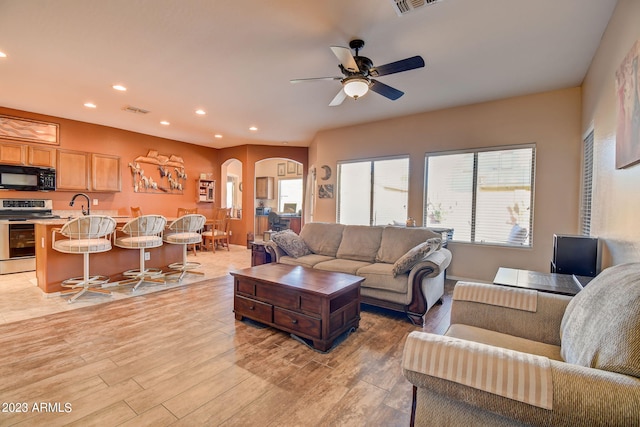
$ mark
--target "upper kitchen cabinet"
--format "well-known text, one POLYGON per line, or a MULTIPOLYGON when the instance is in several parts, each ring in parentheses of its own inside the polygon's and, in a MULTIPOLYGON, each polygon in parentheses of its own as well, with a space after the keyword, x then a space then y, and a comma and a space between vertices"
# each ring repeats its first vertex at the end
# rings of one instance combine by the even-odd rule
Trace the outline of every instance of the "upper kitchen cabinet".
POLYGON ((269 200, 274 198, 274 177, 256 177, 255 182, 255 191, 256 199, 267 199, 269 200))
POLYGON ((0 142, 0 163, 4 164, 19 165, 25 165, 25 153, 24 146, 17 144, 15 144, 0 142))
POLYGON ((52 148, 43 147, 35 146, 29 146, 27 159, 28 159, 28 164, 31 166, 54 168, 56 165, 56 150, 52 148))
POLYGON ((12 143, 0 142, 0 164, 23 165, 41 167, 55 167, 56 163, 56 151, 54 148, 35 146, 12 143))
POLYGON ((56 190, 83 191, 87 191, 90 189, 89 182, 89 153, 74 151, 57 149, 56 190))
POLYGON ((121 181, 120 158, 119 156, 92 153, 91 156, 91 182, 93 191, 108 192, 121 192, 121 181))
POLYGON ((121 191, 121 180, 120 157, 111 155, 65 150, 59 149, 57 152, 57 185, 56 190, 107 192, 117 192, 121 191))

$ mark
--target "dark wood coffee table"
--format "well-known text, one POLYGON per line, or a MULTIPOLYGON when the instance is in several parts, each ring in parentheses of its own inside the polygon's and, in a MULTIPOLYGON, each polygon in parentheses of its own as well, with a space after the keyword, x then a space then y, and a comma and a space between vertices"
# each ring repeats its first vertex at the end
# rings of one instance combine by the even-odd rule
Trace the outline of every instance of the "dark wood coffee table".
POLYGON ((314 348, 325 352, 330 348, 336 338, 349 329, 358 327, 360 318, 360 285, 364 278, 352 275, 318 270, 298 266, 270 263, 231 272, 234 277, 234 310, 236 319, 241 320, 245 317, 294 334, 312 341, 314 348))
POLYGON ((500 267, 493 281, 494 284, 531 289, 546 292, 567 295, 576 295, 593 278, 589 277, 554 273, 545 273, 533 271, 500 267))

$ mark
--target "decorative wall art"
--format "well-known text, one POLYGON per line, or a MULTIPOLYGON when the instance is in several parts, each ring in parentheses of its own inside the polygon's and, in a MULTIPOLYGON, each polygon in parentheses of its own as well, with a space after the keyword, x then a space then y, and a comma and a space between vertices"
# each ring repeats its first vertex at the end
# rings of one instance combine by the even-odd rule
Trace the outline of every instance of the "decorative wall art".
POLYGON ((146 156, 139 156, 132 162, 128 165, 131 170, 133 180, 134 192, 147 193, 182 194, 186 183, 187 175, 185 172, 184 160, 180 157, 175 155, 168 156, 160 154, 155 150, 150 150, 146 156))
POLYGON ((287 161, 287 174, 295 174, 296 172, 296 163, 295 163, 291 161, 287 161))
POLYGON ((277 175, 280 176, 285 176, 286 174, 286 164, 284 163, 278 163, 277 166, 277 175))
POLYGON ((59 145, 59 125, 56 123, 49 123, 29 119, 4 116, 0 115, 0 139, 6 139, 26 142, 47 144, 54 145, 59 145))
POLYGON ((329 199, 333 198, 334 193, 333 184, 322 184, 318 186, 318 197, 322 199, 329 199))
POLYGON ((302 163, 298 163, 297 166, 297 170, 296 174, 298 175, 302 175, 303 173, 303 165, 302 163))
POLYGON ((618 100, 618 113, 616 137, 616 169, 624 168, 640 162, 640 47, 640 40, 637 40, 625 57, 616 73, 618 100))

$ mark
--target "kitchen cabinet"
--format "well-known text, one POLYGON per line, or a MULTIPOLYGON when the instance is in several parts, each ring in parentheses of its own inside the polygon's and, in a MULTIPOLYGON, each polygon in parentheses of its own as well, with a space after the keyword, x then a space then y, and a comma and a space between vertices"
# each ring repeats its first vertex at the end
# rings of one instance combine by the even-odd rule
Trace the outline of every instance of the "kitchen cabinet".
POLYGON ((256 194, 256 199, 274 199, 274 177, 256 177, 256 186, 255 190, 256 194))
POLYGON ((56 164, 56 151, 54 148, 11 143, 2 142, 0 145, 0 164, 5 164, 31 166, 53 168, 56 164))
POLYGON ((25 165, 25 157, 24 146, 17 144, 6 143, 2 142, 0 145, 0 163, 4 164, 19 165, 25 165))
POLYGON ((259 237, 263 236, 264 232, 269 230, 269 226, 268 217, 267 215, 259 215, 255 217, 256 219, 256 228, 255 235, 259 237))
POLYGON ((65 190, 74 191, 86 191, 90 190, 89 173, 90 166, 88 153, 68 150, 58 149, 57 152, 56 185, 56 190, 65 191, 65 190))
POLYGON ((118 156, 59 149, 57 151, 57 180, 56 191, 82 191, 105 192, 117 192, 121 191, 121 176, 120 157, 118 156))
POLYGON ((215 180, 200 179, 196 181, 197 197, 196 201, 206 203, 215 203, 215 180))
POLYGON ((121 192, 121 180, 120 157, 111 155, 93 153, 91 156, 91 190, 99 192, 121 192))
POLYGON ((52 148, 35 146, 28 146, 27 151, 28 165, 32 166, 52 168, 56 167, 56 150, 52 148))

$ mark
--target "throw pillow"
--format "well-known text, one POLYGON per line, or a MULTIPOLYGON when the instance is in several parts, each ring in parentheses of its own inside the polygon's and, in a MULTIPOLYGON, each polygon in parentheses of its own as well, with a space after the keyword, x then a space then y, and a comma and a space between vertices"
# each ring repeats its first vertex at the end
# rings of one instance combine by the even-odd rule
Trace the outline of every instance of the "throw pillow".
POLYGON ((304 241, 296 233, 289 229, 271 234, 271 239, 290 256, 297 258, 312 253, 304 241))
POLYGON ((402 256, 393 264, 392 271, 393 276, 396 277, 397 275, 406 273, 418 262, 428 254, 428 253, 439 249, 441 240, 440 238, 432 238, 414 247, 402 256))
POLYGON ((640 263, 619 264, 604 270, 570 301, 564 314, 561 326, 561 355, 566 362, 587 367, 605 370, 640 378, 640 263))

